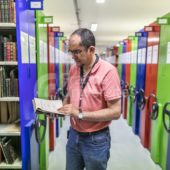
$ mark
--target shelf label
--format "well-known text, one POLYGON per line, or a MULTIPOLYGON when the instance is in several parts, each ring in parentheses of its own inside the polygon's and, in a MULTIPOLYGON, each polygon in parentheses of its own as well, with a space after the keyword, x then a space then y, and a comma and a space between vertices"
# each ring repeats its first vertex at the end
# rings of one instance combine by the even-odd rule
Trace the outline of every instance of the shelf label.
POLYGON ((29 43, 30 57, 30 63, 31 63, 35 64, 36 62, 36 48, 35 41, 35 37, 31 36, 29 36, 29 43))
POLYGON ((28 3, 29 4, 28 7, 30 10, 43 10, 43 0, 29 0, 28 3))
POLYGON ((145 26, 144 29, 145 32, 152 32, 153 31, 153 27, 151 26, 145 26))
POLYGON ((22 58, 21 62, 24 63, 29 63, 28 48, 28 34, 22 31, 21 30, 20 36, 21 34, 21 60, 22 58))
POLYGON ((135 35, 136 36, 138 37, 142 37, 142 32, 136 32, 135 35))
POLYGON ((55 35, 57 37, 64 37, 64 32, 56 32, 55 35))
POLYGON ((166 18, 159 18, 157 19, 157 23, 161 25, 166 25, 170 24, 170 18, 164 17, 166 18))
POLYGON ((60 27, 58 26, 54 26, 56 27, 52 27, 52 32, 60 32, 60 27))
POLYGON ((53 22, 53 16, 43 16, 41 20, 41 23, 46 24, 52 24, 53 22))

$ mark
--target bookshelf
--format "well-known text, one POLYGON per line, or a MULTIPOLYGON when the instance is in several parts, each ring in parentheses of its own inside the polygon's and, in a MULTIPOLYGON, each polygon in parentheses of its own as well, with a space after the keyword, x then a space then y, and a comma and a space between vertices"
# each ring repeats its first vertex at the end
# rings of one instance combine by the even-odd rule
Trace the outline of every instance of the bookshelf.
POLYGON ((1 31, 0 38, 0 80, 1 84, 0 85, 0 155, 3 155, 3 157, 0 156, 0 169, 22 169, 21 152, 21 136, 20 123, 16 123, 17 120, 20 119, 20 110, 19 108, 20 100, 18 96, 19 92, 18 77, 18 58, 16 52, 16 33, 15 0, 0 0, 0 33, 1 31), (13 156, 6 156, 14 154, 17 156, 13 156), (9 160, 12 158, 12 161, 9 160))

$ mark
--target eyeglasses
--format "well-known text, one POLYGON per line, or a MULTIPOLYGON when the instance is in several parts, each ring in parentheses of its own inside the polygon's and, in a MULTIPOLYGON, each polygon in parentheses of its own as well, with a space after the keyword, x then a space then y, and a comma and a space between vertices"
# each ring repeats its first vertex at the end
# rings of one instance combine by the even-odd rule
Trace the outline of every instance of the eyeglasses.
POLYGON ((82 51, 83 50, 78 50, 80 49, 76 50, 70 50, 67 52, 71 55, 80 55, 82 51))

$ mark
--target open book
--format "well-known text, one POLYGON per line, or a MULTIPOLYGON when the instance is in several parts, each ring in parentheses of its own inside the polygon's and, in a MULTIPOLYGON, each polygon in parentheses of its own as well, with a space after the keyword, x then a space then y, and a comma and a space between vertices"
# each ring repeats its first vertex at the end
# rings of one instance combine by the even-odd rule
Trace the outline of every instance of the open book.
POLYGON ((58 109, 61 107, 62 107, 62 101, 60 100, 51 100, 36 98, 35 98, 32 100, 33 104, 34 112, 41 112, 45 113, 49 114, 47 113, 54 114, 63 115, 62 113, 57 110, 58 109))

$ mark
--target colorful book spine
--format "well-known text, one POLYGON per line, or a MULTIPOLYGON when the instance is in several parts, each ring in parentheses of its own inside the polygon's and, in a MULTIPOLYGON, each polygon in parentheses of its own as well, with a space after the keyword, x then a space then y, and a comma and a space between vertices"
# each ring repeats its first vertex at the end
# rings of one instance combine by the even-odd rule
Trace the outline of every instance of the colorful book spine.
POLYGON ((16 14, 15 7, 15 2, 12 0, 0 0, 0 22, 5 23, 16 23, 16 16, 15 18, 16 14))
POLYGON ((13 42, 12 37, 12 35, 9 35, 8 37, 1 35, 0 36, 0 61, 17 61, 16 50, 16 42, 13 42))

